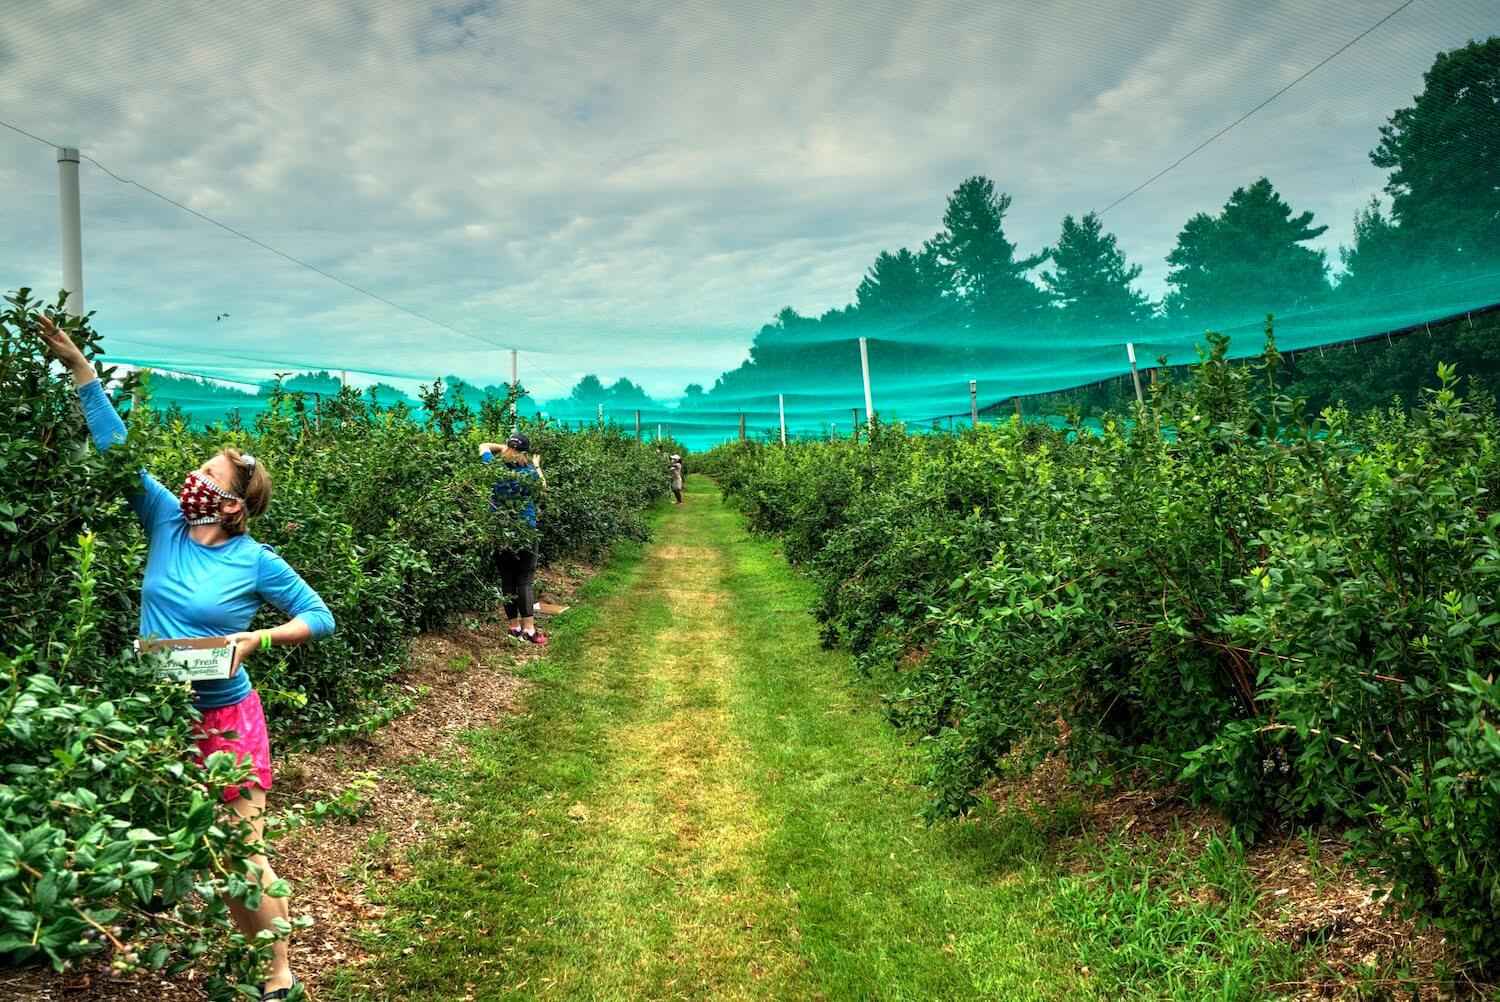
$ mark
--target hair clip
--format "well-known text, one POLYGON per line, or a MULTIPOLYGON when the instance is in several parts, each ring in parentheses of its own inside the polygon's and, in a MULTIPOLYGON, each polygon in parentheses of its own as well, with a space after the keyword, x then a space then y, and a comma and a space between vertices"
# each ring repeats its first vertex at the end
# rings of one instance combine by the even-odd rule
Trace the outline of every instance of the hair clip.
POLYGON ((249 454, 242 454, 240 458, 243 461, 247 468, 253 470, 257 462, 256 457, 249 454))

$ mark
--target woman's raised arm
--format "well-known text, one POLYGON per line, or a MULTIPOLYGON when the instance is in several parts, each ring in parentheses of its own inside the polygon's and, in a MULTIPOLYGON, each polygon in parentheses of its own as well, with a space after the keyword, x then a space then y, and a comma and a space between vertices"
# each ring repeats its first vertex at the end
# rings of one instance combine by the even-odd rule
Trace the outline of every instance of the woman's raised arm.
POLYGON ((67 333, 58 328, 51 319, 41 314, 36 314, 35 318, 38 325, 37 334, 53 355, 69 372, 76 388, 81 388, 96 378, 94 370, 81 351, 73 342, 67 333))
MULTIPOLYGON (((48 317, 38 314, 36 333, 51 353, 69 372, 77 391, 88 427, 98 449, 103 453, 126 438, 126 428, 97 378, 92 366, 66 332, 57 327, 48 317)), ((176 516, 178 509, 177 499, 146 472, 141 470, 141 491, 131 491, 127 499, 148 533, 176 516)))

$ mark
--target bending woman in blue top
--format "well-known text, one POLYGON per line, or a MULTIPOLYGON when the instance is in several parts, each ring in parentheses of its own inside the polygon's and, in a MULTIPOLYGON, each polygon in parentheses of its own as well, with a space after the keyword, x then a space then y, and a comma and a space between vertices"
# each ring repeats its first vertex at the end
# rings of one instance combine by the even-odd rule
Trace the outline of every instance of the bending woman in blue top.
MULTIPOLYGON (((326 604, 281 557, 246 534, 247 519, 262 514, 270 502, 271 481, 263 466, 250 456, 225 448, 188 475, 181 494, 175 496, 143 470, 140 490, 127 498, 147 534, 148 554, 141 599, 140 635, 150 638, 228 637, 235 647, 230 678, 193 682, 195 708, 202 714, 197 743, 201 757, 223 749, 253 766, 254 776, 242 787, 229 787, 222 794, 236 814, 250 822, 256 842, 262 838, 266 797, 272 778, 269 740, 262 705, 242 664, 254 651, 304 643, 330 635, 335 625, 326 604), (290 617, 274 629, 246 632, 254 615, 268 602, 290 617)), ((91 434, 102 452, 124 439, 126 430, 88 361, 67 334, 39 315, 40 337, 73 378, 91 434)), ((287 899, 266 896, 254 913, 236 899, 227 900, 237 926, 248 936, 274 928, 274 919, 288 917, 287 899)), ((287 999, 296 980, 290 972, 285 939, 280 939, 261 998, 287 999)), ((278 879, 264 854, 249 860, 258 867, 264 887, 278 879)))
POLYGON ((539 539, 536 535, 537 517, 535 498, 538 487, 546 488, 546 481, 539 468, 539 457, 530 456, 530 442, 526 435, 514 432, 504 444, 480 443, 480 460, 488 465, 498 456, 507 467, 507 474, 495 483, 491 494, 490 509, 492 513, 506 510, 506 498, 518 497, 523 500, 520 516, 523 541, 498 553, 498 564, 509 622, 509 633, 512 638, 539 645, 547 644, 547 636, 535 628, 533 579, 539 556, 539 539))

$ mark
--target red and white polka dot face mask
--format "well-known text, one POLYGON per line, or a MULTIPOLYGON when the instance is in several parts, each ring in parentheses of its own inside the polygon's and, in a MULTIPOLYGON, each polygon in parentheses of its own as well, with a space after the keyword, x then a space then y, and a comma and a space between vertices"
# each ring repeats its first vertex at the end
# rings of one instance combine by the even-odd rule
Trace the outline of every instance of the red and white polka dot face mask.
POLYGON ((238 495, 224 489, 214 482, 195 471, 187 475, 178 499, 184 519, 191 525, 210 524, 221 521, 220 506, 224 499, 238 499, 238 495))

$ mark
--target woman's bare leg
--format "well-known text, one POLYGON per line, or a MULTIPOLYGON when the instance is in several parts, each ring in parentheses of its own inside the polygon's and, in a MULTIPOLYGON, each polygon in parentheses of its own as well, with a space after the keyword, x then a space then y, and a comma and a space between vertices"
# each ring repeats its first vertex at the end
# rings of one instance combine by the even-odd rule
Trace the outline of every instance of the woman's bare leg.
MULTIPOLYGON (((273 922, 275 918, 290 919, 289 899, 262 895, 260 909, 256 911, 249 910, 239 899, 226 898, 227 903, 234 921, 241 932, 252 938, 260 931, 276 931, 273 922)), ((243 795, 229 802, 228 806, 239 816, 249 820, 256 840, 263 838, 266 792, 257 786, 245 788, 243 795)), ((274 945, 274 956, 265 984, 266 992, 290 987, 291 981, 287 939, 281 938, 274 945)), ((268 887, 278 878, 265 855, 254 855, 249 860, 260 869, 262 887, 268 887)))

